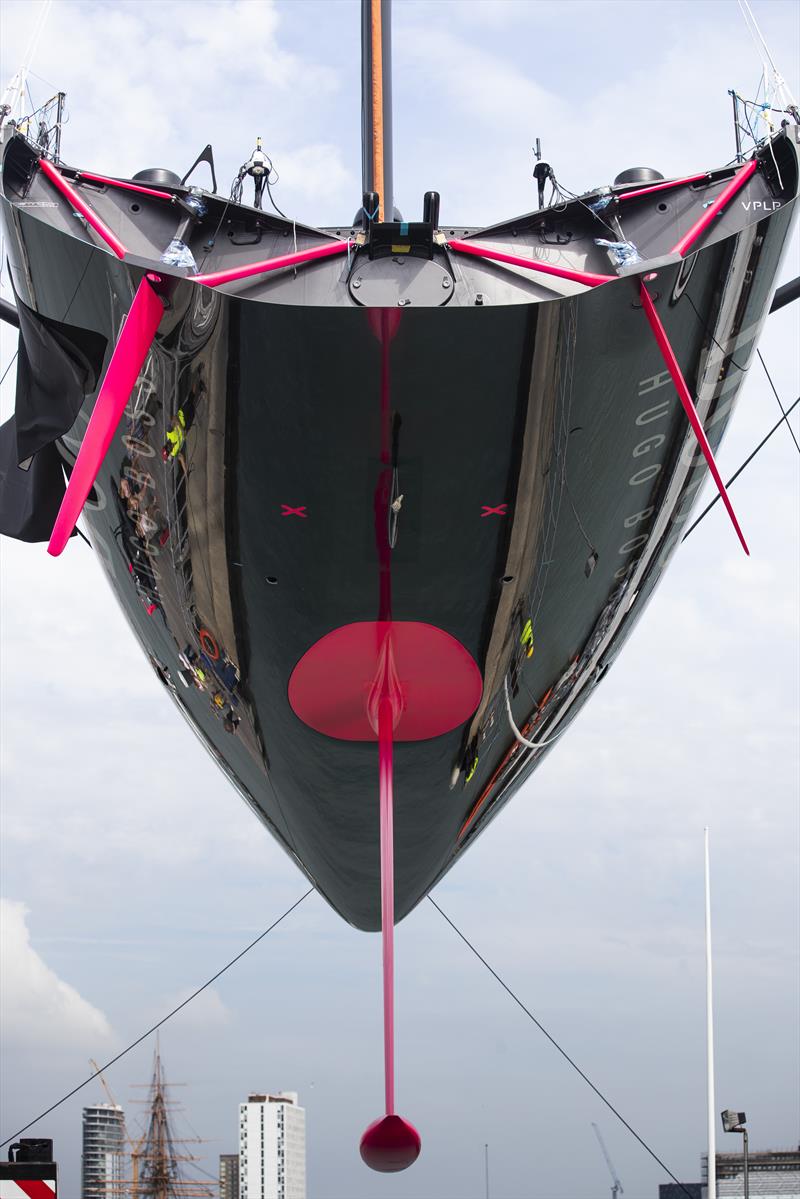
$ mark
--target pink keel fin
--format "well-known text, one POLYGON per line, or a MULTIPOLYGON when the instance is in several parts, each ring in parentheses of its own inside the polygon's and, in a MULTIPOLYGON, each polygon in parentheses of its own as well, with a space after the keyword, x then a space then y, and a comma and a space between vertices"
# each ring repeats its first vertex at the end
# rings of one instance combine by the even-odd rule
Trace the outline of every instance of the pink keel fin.
POLYGON ((644 281, 640 281, 640 293, 642 306, 649 322, 667 368, 672 378, 680 399, 719 492, 745 553, 749 555, 749 550, 715 461, 714 456, 693 401, 668 338, 644 281))
POLYGON ((402 711, 402 694, 393 665, 391 626, 379 653, 379 670, 370 704, 371 709, 377 697, 380 810, 381 913, 383 966, 385 1091, 385 1116, 373 1122, 362 1135, 360 1149, 362 1160, 371 1168, 380 1172, 396 1172, 407 1168, 418 1158, 422 1140, 414 1126, 395 1113, 394 1093, 394 926, 393 803, 393 752, 394 726, 402 711))
POLYGON ((60 555, 70 537, 97 476, 163 315, 165 305, 148 278, 144 276, 140 283, 115 347, 91 416, 56 519, 47 552, 54 556, 60 555))
POLYGON ((395 706, 391 698, 385 695, 380 698, 378 715, 379 731, 380 842, 382 954, 383 966, 385 1092, 385 1105, 387 1117, 394 1114, 394 892, 393 845, 393 730, 395 706))

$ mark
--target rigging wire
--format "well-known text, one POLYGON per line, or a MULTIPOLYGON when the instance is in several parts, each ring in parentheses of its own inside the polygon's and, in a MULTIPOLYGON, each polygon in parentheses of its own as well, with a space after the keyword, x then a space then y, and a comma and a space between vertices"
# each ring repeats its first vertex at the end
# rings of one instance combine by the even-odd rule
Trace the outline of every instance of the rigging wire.
POLYGON ((613 225, 592 208, 578 195, 572 192, 561 184, 553 173, 551 183, 565 208, 569 202, 577 202, 588 212, 593 219, 599 221, 612 235, 614 239, 618 239, 621 233, 625 237, 621 222, 617 219, 617 226, 613 225))
POLYGON ((691 1199, 691 1194, 655 1152, 625 1119, 610 1101, 588 1077, 512 990, 438 904, 429 893, 427 898, 447 923, 515 1002, 544 1035, 567 1062, 574 1069, 593 1091, 634 1137, 646 1151, 680 1188, 687 1197, 691 1199))
MULTIPOLYGON (((286 220, 290 219, 278 206, 274 199, 271 188, 269 174, 266 179, 266 185, 270 201, 278 214, 286 220)), ((277 177, 274 182, 275 183, 279 182, 278 181, 277 177)))
POLYGON ((311 887, 293 903, 290 907, 231 960, 165 1016, 120 1052, 87 1078, 9 1137, 0 1143, 1 1149, 17 1138, 24 1132, 64 1103, 132 1050, 186 1006, 226 972, 262 940, 309 896, 316 888, 311 887))
MULTIPOLYGON (((800 402, 799 396, 786 411, 784 415, 772 428, 726 483, 726 489, 731 485, 758 453, 777 430, 784 422, 788 423, 788 417, 800 402)), ((710 511, 720 497, 719 492, 707 506, 684 534, 681 540, 684 541, 710 511)))
POLYGON ((239 203, 241 198, 241 185, 238 189, 238 199, 236 199, 234 194, 237 188, 237 180, 234 180, 231 189, 231 194, 222 211, 219 221, 213 234, 205 243, 206 251, 200 265, 198 273, 203 273, 210 253, 215 246, 217 237, 219 233, 231 203, 239 203))
POLYGON ((723 355, 725 359, 728 359, 732 365, 743 374, 747 373, 749 367, 743 366, 735 360, 732 351, 726 349, 724 345, 715 337, 708 322, 702 317, 687 288, 684 294, 704 331, 723 355))
POLYGON ((14 354, 0 379, 0 386, 1 386, 18 356, 18 348, 14 354))
POLYGON ((777 67, 767 43, 755 18, 748 0, 738 0, 740 10, 749 33, 754 43, 757 53, 762 64, 766 96, 767 61, 771 67, 773 79, 772 84, 780 100, 788 97, 790 104, 794 105, 794 98, 791 92, 777 67))
POLYGON ((757 350, 758 357, 765 372, 771 388, 788 428, 790 434, 799 454, 800 452, 800 445, 790 423, 786 419, 787 413, 784 409, 778 393, 760 350, 757 350))

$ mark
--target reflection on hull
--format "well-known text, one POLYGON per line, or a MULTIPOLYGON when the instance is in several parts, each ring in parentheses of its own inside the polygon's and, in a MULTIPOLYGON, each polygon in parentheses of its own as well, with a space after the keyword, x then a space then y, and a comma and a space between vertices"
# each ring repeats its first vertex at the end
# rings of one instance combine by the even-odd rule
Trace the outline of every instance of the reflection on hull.
MULTIPOLYGON (((615 658, 677 544, 706 469, 638 300, 638 276, 594 288, 505 303, 382 308, 252 298, 179 280, 85 511, 92 543, 159 678, 248 803, 336 909, 359 928, 380 928, 376 744, 318 732, 297 715, 288 695, 292 673, 310 649, 343 625, 391 619, 436 626, 461 646, 481 670, 482 694, 470 717, 444 734, 394 745, 396 918, 405 916, 533 771, 546 748, 527 749, 517 741, 506 718, 504 680, 508 679, 514 720, 529 741, 554 743, 615 658)), ((788 234, 793 202, 680 261, 660 265, 652 294, 714 448, 722 436, 768 307, 780 253, 788 234)), ((66 278, 74 290, 68 320, 115 340, 143 272, 17 210, 4 213, 13 230, 12 273, 21 298, 42 314, 64 320, 66 278)), ((61 440, 65 460, 73 461, 95 399, 90 395, 73 430, 61 440)))

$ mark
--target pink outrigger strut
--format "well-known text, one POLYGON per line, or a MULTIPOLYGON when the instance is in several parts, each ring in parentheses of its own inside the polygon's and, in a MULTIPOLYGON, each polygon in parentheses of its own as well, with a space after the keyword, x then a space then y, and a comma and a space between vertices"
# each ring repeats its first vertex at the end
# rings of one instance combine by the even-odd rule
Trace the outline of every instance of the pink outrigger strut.
POLYGON ((683 257, 707 228, 712 224, 716 216, 722 211, 756 171, 759 164, 757 159, 752 159, 730 180, 716 200, 712 202, 703 214, 672 250, 671 253, 678 254, 683 257))
POLYGON ((84 217, 87 222, 109 247, 118 258, 123 259, 127 252, 122 242, 86 202, 76 190, 46 158, 42 157, 39 161, 39 166, 42 172, 69 201, 73 208, 84 217))
POLYGON ((570 280, 592 287, 615 280, 617 276, 596 274, 569 269, 511 254, 488 247, 457 239, 450 239, 445 244, 454 251, 529 269, 535 272, 570 280))
POLYGON ((60 555, 70 537, 98 474, 164 313, 164 303, 152 284, 161 282, 160 276, 149 275, 142 278, 122 328, 106 372, 59 510, 48 547, 48 553, 54 556, 60 555))
POLYGON ((643 309, 652 329, 666 366, 670 374, 697 440, 744 551, 749 555, 749 550, 719 471, 709 442, 668 337, 643 279, 640 283, 640 294, 643 309))
POLYGON ((346 241, 329 243, 295 253, 278 256, 255 263, 210 273, 194 275, 192 280, 212 287, 241 280, 280 269, 300 265, 337 254, 345 253, 350 243, 346 241))

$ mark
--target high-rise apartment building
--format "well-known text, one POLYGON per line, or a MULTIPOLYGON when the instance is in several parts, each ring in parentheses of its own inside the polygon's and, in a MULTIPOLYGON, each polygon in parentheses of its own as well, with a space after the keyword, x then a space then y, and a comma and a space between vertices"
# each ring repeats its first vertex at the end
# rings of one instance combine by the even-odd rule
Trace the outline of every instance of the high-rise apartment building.
POLYGON ((219 1199, 240 1199, 239 1172, 239 1154, 221 1154, 219 1158, 219 1199))
POLYGON ((250 1095, 247 1102, 240 1104, 240 1138, 239 1171, 240 1199, 306 1199, 305 1164, 305 1110, 299 1106, 297 1093, 281 1093, 275 1095, 260 1093, 250 1095))
POLYGON ((121 1194, 121 1183, 125 1176, 125 1120, 123 1108, 118 1105, 102 1104, 83 1108, 82 1146, 82 1199, 104 1199, 121 1194))

